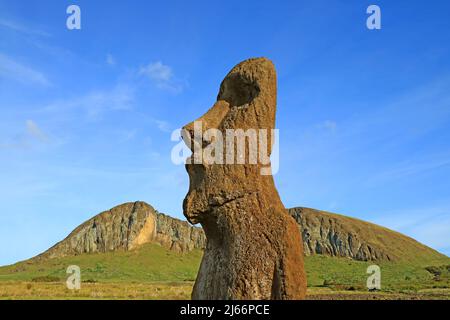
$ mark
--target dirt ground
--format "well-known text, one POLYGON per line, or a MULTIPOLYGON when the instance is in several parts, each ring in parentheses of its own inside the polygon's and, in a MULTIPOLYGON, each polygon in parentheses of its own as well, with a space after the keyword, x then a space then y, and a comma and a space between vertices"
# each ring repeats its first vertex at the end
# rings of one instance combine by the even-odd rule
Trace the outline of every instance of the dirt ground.
POLYGON ((417 292, 374 292, 352 291, 334 291, 327 288, 310 288, 308 291, 307 300, 450 300, 450 289, 434 289, 424 290, 417 292))
MULTIPOLYGON (((75 291, 67 289, 64 283, 44 283, 8 281, 6 282, 0 282, 0 299, 3 300, 49 300, 81 299, 96 300, 131 300, 189 300, 193 282, 184 282, 178 283, 174 282, 160 283, 82 283, 81 290, 75 291)), ((374 292, 352 291, 334 291, 329 288, 309 288, 307 299, 310 300, 450 300, 450 289, 434 289, 424 290, 417 292, 374 292)))

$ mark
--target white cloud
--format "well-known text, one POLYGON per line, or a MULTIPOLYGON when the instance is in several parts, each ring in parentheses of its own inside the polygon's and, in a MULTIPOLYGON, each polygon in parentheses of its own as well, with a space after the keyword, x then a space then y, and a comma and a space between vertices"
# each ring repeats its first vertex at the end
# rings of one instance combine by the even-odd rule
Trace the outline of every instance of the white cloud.
POLYGON ((106 59, 106 63, 111 66, 117 65, 116 64, 116 60, 112 54, 107 54, 106 59))
POLYGON ((337 127, 337 123, 335 121, 327 120, 322 123, 321 122, 318 126, 319 129, 323 129, 329 131, 333 133, 336 131, 337 127))
POLYGON ((437 170, 450 165, 450 153, 438 153, 423 156, 418 158, 411 156, 405 160, 385 170, 381 170, 368 178, 365 182, 365 185, 369 186, 382 185, 390 182, 391 181, 397 181, 406 179, 437 170))
POLYGON ((426 245, 438 250, 443 251, 450 248, 450 205, 439 206, 405 209, 386 212, 372 220, 378 224, 403 233, 426 245))
POLYGON ((163 63, 159 61, 154 63, 150 63, 149 65, 140 68, 140 74, 143 74, 147 76, 152 80, 159 82, 167 82, 171 80, 173 76, 172 68, 168 66, 163 64, 163 63))
MULTIPOLYGON (((137 111, 134 113, 142 119, 145 119, 146 122, 152 125, 161 131, 165 133, 168 133, 173 131, 171 124, 167 121, 159 119, 153 117, 148 115, 148 114, 137 111)), ((151 139, 149 136, 147 139, 149 144, 151 144, 151 139)))
POLYGON ((428 222, 423 225, 417 226, 412 230, 410 231, 414 236, 417 240, 427 244, 432 247, 442 251, 445 249, 450 248, 450 217, 445 217, 442 219, 438 219, 434 220, 428 222))
POLYGON ((0 53, 0 76, 7 79, 11 79, 25 84, 37 84, 43 86, 49 86, 50 83, 46 76, 42 73, 29 67, 23 65, 0 53))
POLYGON ((118 141, 122 143, 127 142, 133 140, 136 136, 138 132, 138 130, 136 129, 132 129, 130 130, 122 130, 118 132, 118 137, 119 135, 118 141))
POLYGON ((33 120, 28 120, 27 119, 26 124, 27 133, 33 137, 43 142, 44 142, 48 141, 48 137, 41 129, 33 120))
POLYGON ((9 20, 2 18, 0 18, 0 27, 6 28, 13 31, 22 33, 30 35, 44 36, 46 37, 50 36, 50 34, 44 31, 24 25, 16 21, 9 20))
POLYGON ((157 125, 158 129, 164 132, 170 132, 170 126, 168 122, 161 120, 153 120, 153 122, 157 125))
POLYGON ((333 211, 333 210, 337 210, 339 207, 338 202, 334 201, 333 200, 330 204, 329 202, 328 209, 328 210, 333 211))
POLYGON ((161 61, 156 61, 158 62, 151 63, 146 66, 140 68, 139 75, 144 76, 151 80, 157 87, 157 88, 169 91, 173 93, 178 93, 183 90, 184 84, 174 76, 172 68, 168 65, 164 65, 161 61))
POLYGON ((6 140, 6 142, 0 142, 0 149, 29 149, 38 142, 43 143, 48 143, 50 140, 47 134, 37 125, 35 121, 31 120, 26 120, 25 125, 25 129, 21 128, 21 132, 6 140))
POLYGON ((44 107, 41 111, 44 112, 54 112, 61 111, 67 114, 68 111, 75 110, 81 110, 89 119, 94 120, 106 112, 111 111, 120 111, 133 109, 132 107, 134 100, 134 90, 132 87, 124 85, 118 85, 109 90, 98 90, 92 91, 84 95, 66 100, 58 100, 44 107))
POLYGON ((95 91, 80 99, 79 102, 82 106, 83 105, 96 114, 96 109, 99 111, 106 109, 117 110, 127 110, 131 109, 131 104, 133 100, 133 91, 130 87, 126 86, 116 86, 113 90, 109 91, 95 91))

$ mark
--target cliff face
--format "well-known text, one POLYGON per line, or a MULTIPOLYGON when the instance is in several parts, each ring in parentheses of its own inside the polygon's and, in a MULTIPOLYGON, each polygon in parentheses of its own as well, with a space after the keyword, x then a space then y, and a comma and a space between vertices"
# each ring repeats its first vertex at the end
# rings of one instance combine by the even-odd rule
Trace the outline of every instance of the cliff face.
MULTIPOLYGON (((36 258, 49 258, 100 252, 105 252, 119 250, 132 250, 143 244, 151 242, 159 244, 165 248, 179 252, 187 252, 194 249, 204 249, 207 243, 202 228, 193 227, 187 222, 172 218, 158 212, 151 206, 143 202, 136 202, 123 204, 100 214, 87 221, 75 229, 68 237, 40 255, 36 258)), ((296 220, 303 239, 304 255, 322 254, 331 256, 344 257, 362 261, 398 261, 422 256, 442 258, 441 254, 400 233, 363 221, 348 217, 307 208, 294 208, 287 211, 296 220)))
POLYGON ((167 248, 181 252, 204 248, 205 244, 205 238, 202 229, 191 226, 186 222, 172 218, 157 212, 154 208, 143 202, 136 202, 121 205, 100 214, 87 221, 78 227, 66 238, 39 256, 39 258, 50 258, 87 253, 104 252, 119 250, 131 250, 145 243, 151 242, 158 243, 167 248))
POLYGON ((321 254, 330 256, 345 257, 362 261, 417 261, 425 257, 427 259, 434 258, 438 259, 444 257, 440 253, 422 244, 411 238, 399 233, 371 223, 341 215, 331 213, 307 208, 294 208, 288 211, 297 222, 302 234, 305 255, 321 254))
POLYGON ((374 225, 371 229, 369 223, 364 222, 365 226, 361 226, 356 219, 352 219, 315 210, 306 208, 293 208, 288 211, 298 223, 302 235, 305 255, 323 254, 331 256, 346 257, 358 260, 366 261, 371 260, 390 260, 394 257, 383 247, 373 241, 368 241, 369 237, 375 239, 379 236, 379 227, 374 225))

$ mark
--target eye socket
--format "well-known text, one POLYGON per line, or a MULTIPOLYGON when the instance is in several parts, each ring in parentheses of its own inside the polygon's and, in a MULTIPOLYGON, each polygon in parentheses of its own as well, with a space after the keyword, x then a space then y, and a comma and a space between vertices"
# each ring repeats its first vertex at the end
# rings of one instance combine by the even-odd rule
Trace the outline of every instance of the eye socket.
POLYGON ((241 106, 247 104, 251 103, 260 93, 260 89, 257 83, 246 77, 242 73, 229 74, 226 79, 221 83, 220 91, 218 96, 218 100, 223 100, 229 103, 233 107, 241 106))

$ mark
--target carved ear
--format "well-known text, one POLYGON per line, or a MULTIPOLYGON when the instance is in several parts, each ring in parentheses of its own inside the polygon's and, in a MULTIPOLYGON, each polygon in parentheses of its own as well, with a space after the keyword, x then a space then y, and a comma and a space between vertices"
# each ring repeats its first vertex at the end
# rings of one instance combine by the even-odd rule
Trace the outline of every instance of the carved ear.
POLYGON ((265 58, 252 58, 244 61, 235 66, 228 74, 223 81, 221 85, 218 97, 218 100, 225 100, 232 106, 241 106, 250 103, 259 96, 276 95, 276 72, 273 63, 269 60, 265 58))
POLYGON ((218 96, 218 101, 225 101, 229 104, 231 109, 236 108, 242 109, 242 113, 249 113, 257 115, 258 128, 274 128, 274 123, 276 110, 277 84, 275 67, 271 61, 265 58, 254 58, 242 62, 237 65, 230 71, 221 84, 218 96))
POLYGON ((241 72, 237 72, 235 73, 230 73, 222 82, 217 100, 219 101, 222 100, 228 102, 231 107, 236 107, 245 105, 250 103, 258 96, 260 92, 260 88, 257 82, 251 79, 241 72))

